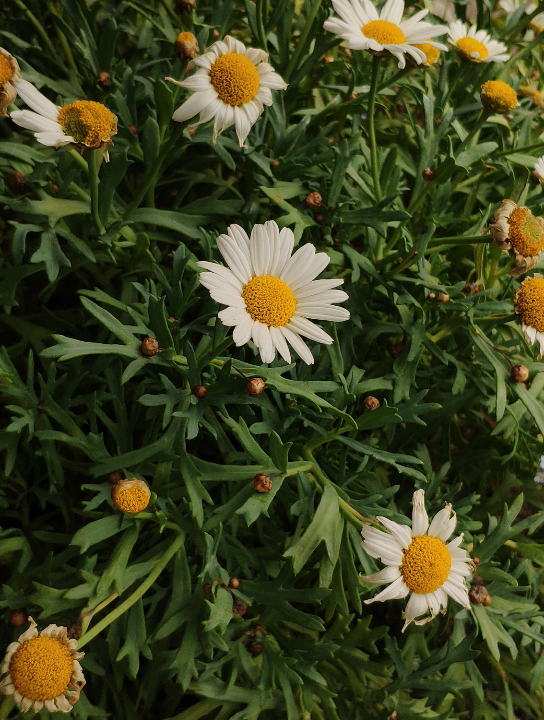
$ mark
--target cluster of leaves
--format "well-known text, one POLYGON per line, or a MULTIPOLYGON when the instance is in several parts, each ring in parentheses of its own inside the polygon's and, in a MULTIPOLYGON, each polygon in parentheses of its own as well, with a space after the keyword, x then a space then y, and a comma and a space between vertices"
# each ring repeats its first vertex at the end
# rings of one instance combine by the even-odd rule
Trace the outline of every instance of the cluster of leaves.
MULTIPOLYGON (((0 22, 0 42, 18 58, 23 76, 60 104, 83 98, 104 102, 120 119, 109 166, 101 166, 98 205, 103 234, 90 221, 89 154, 43 147, 8 120, 0 121, 0 330, 0 503, 5 524, 0 535, 2 644, 6 646, 20 633, 8 623, 14 609, 81 631, 87 687, 73 710, 74 718, 243 719, 482 718, 544 718, 544 639, 541 580, 544 563, 544 497, 533 481, 544 436, 544 367, 525 344, 513 316, 511 262, 480 234, 503 198, 510 197, 540 214, 544 208, 541 188, 529 182, 529 170, 544 147, 542 117, 527 98, 510 118, 494 115, 471 137, 481 112, 478 89, 484 79, 501 77, 517 87, 544 74, 541 46, 526 33, 524 9, 492 20, 493 0, 478 0, 477 24, 517 44, 518 55, 506 65, 465 66, 450 51, 435 68, 397 71, 394 63, 383 59, 376 115, 382 200, 372 182, 367 115, 371 56, 347 51, 322 26, 331 9, 326 1, 198 0, 195 11, 181 15, 169 0, 14 2, 0 22), (352 321, 330 328, 335 344, 313 347, 315 365, 275 363, 262 367, 253 347, 234 348, 229 332, 216 318, 218 306, 198 284, 196 260, 219 259, 214 239, 234 221, 247 228, 269 219, 293 228, 297 242, 312 242, 332 258, 326 276, 344 277, 352 321), (424 488, 431 515, 451 501, 492 602, 465 610, 451 601, 445 616, 401 634, 403 602, 364 606, 373 591, 358 578, 379 568, 360 548, 362 518, 383 515, 404 523, 416 488, 424 488), (245 150, 228 131, 213 146, 209 125, 192 135, 169 120, 184 97, 164 77, 183 77, 188 65, 175 55, 174 42, 180 29, 193 31, 202 49, 227 32, 256 47, 263 27, 273 67, 290 83, 251 131, 245 150), (131 519, 113 510, 107 474, 118 470, 148 482, 154 495, 147 511, 131 519), (528 386, 510 381, 510 367, 520 362, 531 370, 528 386), (162 352, 148 359, 138 349, 146 335, 157 338, 162 352), (255 494, 252 479, 259 472, 272 477, 272 492, 255 494), (263 377, 267 390, 255 398, 245 388, 250 377, 263 377), (324 198, 318 217, 303 201, 312 190, 324 198), (364 410, 369 394, 381 400, 379 410, 364 410), (110 87, 98 84, 100 72, 110 73, 110 87), (424 183, 423 169, 434 169, 434 182, 424 183), (192 394, 198 384, 208 388, 205 399, 192 394)), ((465 3, 454 3, 464 19, 465 3)))

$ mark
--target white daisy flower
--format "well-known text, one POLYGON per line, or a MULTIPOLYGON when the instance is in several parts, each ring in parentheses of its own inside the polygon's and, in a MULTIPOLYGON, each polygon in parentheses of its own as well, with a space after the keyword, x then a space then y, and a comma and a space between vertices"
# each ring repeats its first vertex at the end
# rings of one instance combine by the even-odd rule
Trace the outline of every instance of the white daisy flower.
POLYGON ((31 627, 14 642, 8 646, 1 670, 2 674, 8 673, 0 684, 0 691, 6 695, 12 695, 23 713, 31 709, 36 713, 44 708, 50 712, 70 712, 74 703, 78 701, 85 681, 79 661, 85 654, 77 651, 77 639, 68 639, 66 627, 50 625, 38 633, 36 624, 30 616, 31 627))
POLYGON ((540 181, 543 182, 544 180, 544 156, 542 156, 536 161, 534 166, 534 170, 538 176, 540 181))
POLYGON ((392 583, 372 599, 365 600, 366 604, 393 599, 401 599, 412 593, 402 615, 406 619, 403 632, 413 620, 416 625, 422 625, 433 619, 443 607, 445 613, 448 595, 468 610, 470 603, 464 578, 472 572, 467 564, 472 561, 459 546, 463 539, 463 534, 446 544, 456 526, 457 520, 450 504, 437 513, 430 525, 424 502, 424 490, 417 490, 413 496, 412 528, 398 524, 384 517, 377 517, 378 521, 387 529, 387 533, 369 525, 362 527, 363 549, 373 558, 379 559, 388 566, 372 576, 360 577, 366 583, 375 584, 392 583), (415 620, 428 612, 431 617, 415 620))
POLYGON ((173 113, 173 120, 180 122, 186 121, 200 113, 200 119, 191 127, 195 127, 214 118, 213 143, 221 132, 234 124, 241 148, 252 127, 264 110, 264 105, 272 105, 272 89, 284 90, 287 86, 281 77, 276 73, 268 62, 268 54, 260 49, 247 48, 239 41, 227 35, 223 41, 216 41, 204 54, 191 61, 199 68, 195 74, 181 82, 169 77, 165 79, 195 93, 173 113))
POLYGON ((15 79, 20 79, 19 66, 15 58, 3 48, 0 47, 0 116, 6 116, 5 110, 13 103, 17 94, 14 83, 15 79))
POLYGON ((330 259, 326 253, 316 253, 313 245, 309 243, 301 247, 292 255, 294 236, 290 229, 284 228, 281 232, 274 221, 254 225, 250 239, 239 225, 230 225, 228 233, 218 237, 217 246, 229 268, 207 261, 199 261, 197 265, 207 271, 200 274, 200 281, 210 292, 212 298, 228 307, 217 314, 224 325, 234 326, 233 339, 238 347, 252 340, 259 350, 263 363, 273 362, 277 350, 287 363, 292 362, 288 343, 308 365, 314 362, 312 354, 300 336, 325 344, 333 344, 333 339, 309 319, 343 322, 349 319, 349 311, 334 305, 349 298, 345 292, 332 289, 344 283, 342 279, 315 279, 328 264, 330 259))
POLYGON ((519 317, 521 324, 523 333, 528 344, 532 345, 535 341, 539 342, 540 350, 540 354, 544 354, 544 276, 536 274, 531 277, 525 279, 519 287, 514 297, 514 311, 519 317))
POLYGON ((75 101, 60 108, 49 100, 30 83, 22 79, 15 79, 14 84, 19 96, 32 110, 17 110, 10 114, 11 119, 18 125, 34 132, 36 138, 42 145, 58 147, 73 144, 83 148, 99 148, 112 144, 111 139, 117 132, 117 117, 101 103, 90 101, 75 101))
POLYGON ((332 0, 333 7, 341 19, 332 17, 325 21, 324 28, 348 41, 348 47, 357 50, 365 50, 377 54, 390 54, 397 58, 399 68, 405 68, 405 54, 410 55, 419 65, 427 62, 427 56, 424 50, 416 46, 421 44, 430 45, 439 50, 447 51, 447 47, 431 39, 446 33, 448 28, 420 21, 428 14, 428 10, 422 10, 403 21, 404 0, 388 0, 379 14, 371 0, 332 0))
MULTIPOLYGON (((499 5, 506 13, 514 13, 522 4, 521 0, 500 0, 499 5)), ((529 28, 535 31, 537 34, 544 31, 544 13, 539 13, 529 22, 529 28)), ((537 9, 537 3, 532 2, 527 5, 525 10, 525 14, 530 15, 537 9)))
POLYGON ((476 26, 469 27, 459 19, 449 25, 448 33, 451 44, 455 47, 462 58, 472 63, 491 62, 506 62, 509 58, 507 46, 502 43, 492 40, 490 35, 484 30, 477 30, 476 26))

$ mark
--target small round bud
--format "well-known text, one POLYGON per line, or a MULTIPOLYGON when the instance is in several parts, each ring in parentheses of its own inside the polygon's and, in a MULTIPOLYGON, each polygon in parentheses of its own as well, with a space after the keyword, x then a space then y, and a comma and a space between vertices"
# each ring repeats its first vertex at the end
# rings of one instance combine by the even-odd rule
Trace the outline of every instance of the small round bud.
POLYGON ((262 651, 262 645, 258 643, 254 643, 247 645, 247 648, 250 653, 254 656, 255 656, 259 655, 262 651))
POLYGON ((54 183, 52 183, 51 182, 50 187, 53 193, 57 194, 59 190, 58 186, 54 183))
POLYGON ((133 124, 129 126, 129 129, 132 134, 136 134, 137 133, 137 129, 135 125, 133 124))
POLYGON ((355 100, 357 98, 357 94, 354 92, 352 93, 351 94, 349 99, 351 100, 355 100))
POLYGON ((471 586, 468 594, 470 599, 473 604, 480 605, 489 606, 491 603, 491 597, 488 592, 487 588, 480 584, 475 584, 471 586))
POLYGON ((12 612, 10 616, 10 623, 15 627, 22 627, 26 623, 28 618, 27 613, 20 609, 12 612))
POLYGON ((171 316, 167 317, 168 321, 173 323, 176 322, 176 318, 175 318, 171 316))
POLYGON ((149 487, 146 483, 136 478, 122 480, 112 487, 111 494, 112 501, 115 508, 123 513, 131 515, 141 512, 147 508, 151 494, 149 487))
POLYGON ((310 192, 306 198, 306 204, 308 208, 313 210, 317 209, 321 207, 322 201, 322 197, 319 192, 310 192))
POLYGON ((275 159, 271 164, 271 168, 275 169, 276 168, 279 166, 280 162, 278 159, 275 159))
POLYGON ((433 292, 432 292, 428 294, 427 298, 429 301, 433 301, 436 300, 436 294, 433 292))
POLYGON ((445 303, 449 301, 450 299, 449 295, 446 293, 440 292, 438 298, 440 302, 445 303))
POLYGON ((195 36, 190 32, 180 32, 174 44, 176 52, 181 59, 195 59, 200 53, 198 42, 195 36))
POLYGON ((203 591, 205 595, 211 595, 211 584, 209 583, 207 583, 203 585, 203 591))
POLYGON ((265 383, 263 379, 257 377, 252 379, 248 381, 247 386, 247 391, 251 396, 256 397, 260 395, 264 391, 265 387, 265 383))
POLYGON ((229 586, 234 589, 238 589, 240 585, 240 582, 238 578, 236 577, 232 577, 229 582, 229 586))
POLYGON ((529 370, 525 365, 519 364, 514 366, 511 370, 510 376, 513 382, 519 383, 523 383, 527 381, 529 377, 529 370))
POLYGON ((123 474, 120 470, 116 470, 109 473, 108 478, 109 482, 113 485, 115 485, 125 479, 123 474))
POLYGON ((334 58, 331 56, 330 56, 327 55, 322 58, 324 64, 328 64, 334 62, 334 58))
POLYGON ((484 106, 492 111, 505 114, 508 113, 518 105, 516 91, 503 81, 497 81, 489 80, 482 85, 481 90, 481 101, 484 106))
POLYGON ((405 344, 401 343, 397 344, 395 344, 391 346, 389 350, 390 354, 394 359, 398 357, 405 350, 406 346, 405 344))
POLYGON ((397 720, 397 712, 395 709, 391 714, 389 720, 397 720))
POLYGON ((11 191, 15 194, 24 194, 30 190, 29 184, 20 172, 16 171, 8 176, 7 181, 8 186, 11 191))
POLYGON ((220 36, 219 30, 215 29, 213 31, 214 40, 219 40, 220 36))
POLYGON ((75 622, 67 626, 67 635, 68 639, 73 639, 77 640, 81 637, 82 633, 82 627, 79 623, 75 622))
POLYGON ((423 180, 426 182, 432 182, 435 178, 434 171, 430 168, 425 168, 422 173, 423 180))
POLYGON ((193 393, 197 398, 202 399, 206 397, 207 391, 206 387, 201 385, 193 387, 193 393))
POLYGON ((379 408, 381 404, 379 400, 373 396, 369 396, 365 398, 364 402, 364 406, 365 410, 369 411, 373 411, 379 408))
POLYGON ((254 488, 257 492, 262 493, 267 493, 271 491, 273 487, 273 483, 267 475, 263 474, 257 474, 254 478, 253 482, 254 488))
POLYGON ((194 9, 196 4, 196 0, 175 0, 175 4, 178 11, 185 13, 186 12, 190 12, 194 9))
POLYGON ((436 118, 435 123, 438 125, 440 125, 442 121, 441 118, 436 118))
POLYGON ((156 355, 159 351, 159 345, 156 339, 150 337, 146 337, 142 342, 140 348, 142 354, 147 357, 152 357, 156 355))
POLYGON ((101 71, 98 75, 98 84, 104 89, 106 89, 110 87, 112 83, 110 74, 109 73, 105 71, 101 71))
POLYGON ((233 598, 233 604, 232 611, 234 615, 243 616, 247 611, 247 607, 245 603, 237 598, 233 598))
POLYGON ((319 223, 322 223, 324 219, 324 217, 322 214, 318 214, 315 216, 315 220, 319 223))

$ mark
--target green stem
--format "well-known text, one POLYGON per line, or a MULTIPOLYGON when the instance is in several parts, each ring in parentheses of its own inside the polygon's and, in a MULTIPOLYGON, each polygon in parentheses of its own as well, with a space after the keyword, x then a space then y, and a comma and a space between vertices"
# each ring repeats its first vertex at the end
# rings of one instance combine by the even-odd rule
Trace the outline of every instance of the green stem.
POLYGON ((284 80, 288 83, 290 78, 298 63, 300 57, 305 51, 308 40, 313 24, 321 5, 322 0, 315 0, 315 3, 307 18, 306 23, 294 52, 283 75, 284 80))
POLYGON ((101 147, 90 151, 90 156, 88 165, 89 167, 91 199, 91 217, 100 236, 106 232, 99 215, 98 193, 99 181, 99 164, 103 155, 103 151, 101 147))
POLYGON ((34 15, 21 0, 14 0, 15 5, 24 12, 27 18, 34 27, 42 39, 45 46, 45 48, 53 59, 57 56, 57 52, 39 20, 34 15))
POLYGON ((382 198, 379 176, 378 153, 375 132, 375 105, 378 82, 378 75, 381 57, 377 56, 373 56, 372 72, 371 81, 369 102, 368 115, 368 126, 371 154, 371 165, 373 181, 375 190, 376 200, 379 202, 382 198))
POLYGON ((89 625, 92 620, 93 616, 102 610, 114 600, 119 597, 119 593, 114 593, 111 595, 93 609, 87 612, 83 612, 80 616, 81 621, 82 635, 86 632, 89 625))
POLYGON ((11 711, 15 705, 15 701, 13 695, 7 695, 4 699, 0 707, 0 720, 6 720, 8 717, 11 711))
POLYGON ((185 536, 181 532, 160 559, 153 570, 146 579, 132 595, 112 611, 79 639, 78 644, 78 649, 83 647, 113 622, 122 615, 144 595, 157 579, 163 570, 175 554, 183 545, 185 536))
POLYGON ((265 9, 263 0, 257 0, 256 12, 257 26, 259 36, 259 40, 264 50, 268 49, 267 48, 267 41, 264 22, 264 15, 265 9))
POLYGON ((462 141, 460 145, 456 150, 456 157, 463 152, 472 139, 473 139, 483 126, 489 117, 492 113, 491 109, 484 108, 481 112, 480 116, 474 124, 466 138, 462 141))
POLYGON ((87 162, 82 156, 75 148, 71 148, 67 151, 80 167, 84 170, 86 174, 89 174, 89 167, 87 162))
POLYGON ((389 78, 383 81, 378 86, 378 92, 391 85, 395 83, 399 80, 405 75, 413 69, 410 67, 405 67, 397 72, 389 78))

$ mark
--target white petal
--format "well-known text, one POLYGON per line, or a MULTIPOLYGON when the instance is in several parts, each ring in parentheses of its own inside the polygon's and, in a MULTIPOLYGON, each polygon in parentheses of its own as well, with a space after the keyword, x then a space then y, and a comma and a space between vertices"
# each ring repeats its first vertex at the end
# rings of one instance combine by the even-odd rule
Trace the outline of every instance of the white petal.
POLYGON ((172 117, 173 120, 179 122, 184 122, 194 117, 217 98, 217 93, 212 89, 196 92, 185 101, 174 113, 172 117))
POLYGON ((284 336, 279 328, 274 327, 270 327, 269 330, 272 341, 275 347, 286 362, 289 363, 291 362, 291 357, 289 349, 286 341, 284 336))
POLYGON ((305 284, 304 289, 296 291, 296 297, 300 307, 307 305, 319 304, 319 305, 345 302, 349 296, 343 290, 327 290, 320 292, 315 292, 312 296, 300 298, 299 293, 309 286, 305 284))
POLYGON ((387 566, 377 573, 367 576, 360 576, 360 579, 367 584, 376 584, 391 583, 398 579, 401 575, 399 568, 395 566, 387 566))
POLYGON ((307 319, 299 316, 295 315, 286 326, 295 332, 314 341, 329 345, 333 343, 333 339, 327 333, 307 319))
POLYGON ((428 606, 426 599, 426 595, 422 594, 412 593, 409 599, 403 614, 406 619, 402 632, 408 627, 408 625, 418 617, 427 612, 428 606))
POLYGON ((51 102, 28 81, 21 79, 14 79, 13 82, 17 90, 18 94, 25 103, 40 115, 51 120, 56 121, 60 112, 60 108, 51 102))
POLYGON ((196 266, 206 269, 219 276, 231 285, 235 290, 241 294, 243 290, 243 285, 230 269, 211 262, 203 261, 198 261, 196 266))
POLYGON ((263 225, 268 236, 270 252, 269 253, 269 261, 264 273, 267 275, 275 275, 274 271, 278 262, 280 254, 281 246, 280 234, 279 229, 275 221, 268 221, 263 225))
POLYGON ((323 320, 337 322, 342 322, 346 321, 350 318, 350 314, 348 310, 344 308, 331 305, 313 305, 305 304, 299 308, 297 305, 297 314, 298 312, 305 317, 318 320, 323 320))
POLYGON ((245 141, 250 131, 251 127, 248 116, 245 111, 243 106, 234 106, 234 119, 235 129, 239 142, 240 147, 244 147, 245 141))
POLYGON ((251 339, 254 322, 248 315, 248 319, 240 325, 236 326, 233 332, 233 339, 237 347, 239 347, 247 343, 251 339))
POLYGON ((37 113, 27 110, 18 110, 12 112, 10 115, 11 119, 18 125, 34 132, 42 132, 47 131, 64 133, 60 125, 55 121, 47 118, 37 113))
POLYGON ((276 265, 270 270, 270 274, 281 278, 282 273, 285 265, 291 256, 294 244, 294 233, 288 228, 283 228, 279 234, 279 246, 276 265))
POLYGON ((52 147, 57 147, 67 145, 75 142, 73 137, 64 135, 61 130, 60 132, 39 132, 34 134, 36 138, 41 144, 52 147))
POLYGON ((226 235, 220 235, 217 239, 217 245, 219 250, 225 261, 234 274, 244 286, 248 283, 252 276, 250 260, 246 253, 241 249, 236 241, 226 235))
POLYGON ((399 26, 401 22, 404 9, 404 4, 403 0, 387 0, 387 1, 381 11, 380 18, 399 26))
POLYGON ((332 278, 334 279, 327 279, 313 280, 306 285, 300 288, 294 293, 297 301, 300 301, 311 296, 324 294, 331 289, 343 284, 343 279, 332 278))
POLYGON ((462 606, 468 609, 470 608, 470 603, 468 595, 466 588, 462 589, 451 580, 448 578, 442 586, 446 593, 462 606))
POLYGON ((270 264, 270 260, 271 252, 269 236, 264 226, 260 224, 256 224, 253 229, 250 239, 250 249, 252 265, 256 275, 261 276, 266 275, 270 264))
POLYGON ((408 587, 401 576, 389 586, 372 598, 365 600, 365 604, 370 604, 374 602, 405 598, 410 591, 408 587))
MULTIPOLYGON (((204 70, 200 70, 193 75, 182 82, 182 87, 193 92, 200 92, 209 90, 213 90, 213 86, 211 82, 209 73, 204 70)), ((214 90, 214 97, 216 96, 216 92, 214 90)))
POLYGON ((279 277, 291 287, 298 278, 304 275, 315 256, 315 248, 311 243, 307 243, 297 250, 286 263, 279 277))
POLYGON ((436 537, 441 540, 445 541, 449 538, 456 526, 456 514, 453 512, 453 517, 450 521, 450 517, 452 510, 451 504, 446 504, 445 508, 438 512, 431 522, 428 532, 429 535, 436 537))
POLYGON ((312 354, 307 346, 297 333, 295 333, 287 327, 282 327, 280 329, 286 340, 293 348, 301 358, 305 362, 310 365, 314 363, 314 359, 312 354))
POLYGON ((380 516, 376 518, 389 531, 400 544, 401 548, 406 549, 408 548, 412 541, 412 536, 410 528, 406 525, 401 525, 387 518, 380 516))
POLYGON ((231 306, 219 312, 218 316, 223 324, 227 326, 238 326, 250 319, 251 319, 245 308, 235 307, 231 306))
POLYGON ((424 490, 419 490, 414 493, 413 498, 412 527, 412 536, 414 537, 426 534, 429 525, 428 516, 425 507, 424 490))

